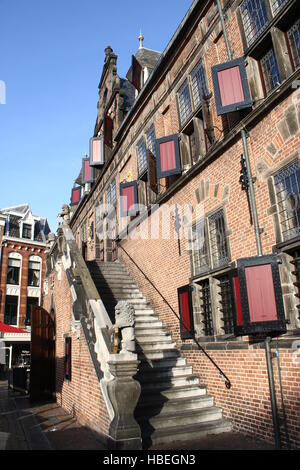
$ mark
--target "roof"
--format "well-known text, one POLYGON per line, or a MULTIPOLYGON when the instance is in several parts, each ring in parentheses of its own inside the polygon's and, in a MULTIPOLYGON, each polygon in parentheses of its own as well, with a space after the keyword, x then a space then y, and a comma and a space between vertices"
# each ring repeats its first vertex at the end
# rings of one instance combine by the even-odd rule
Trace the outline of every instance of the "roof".
POLYGON ((4 323, 0 322, 0 333, 27 333, 27 331, 8 325, 4 323))
POLYGON ((154 50, 142 47, 143 48, 139 48, 135 56, 138 61, 142 66, 143 67, 147 67, 151 69, 154 69, 156 65, 162 54, 161 52, 155 51, 154 50))

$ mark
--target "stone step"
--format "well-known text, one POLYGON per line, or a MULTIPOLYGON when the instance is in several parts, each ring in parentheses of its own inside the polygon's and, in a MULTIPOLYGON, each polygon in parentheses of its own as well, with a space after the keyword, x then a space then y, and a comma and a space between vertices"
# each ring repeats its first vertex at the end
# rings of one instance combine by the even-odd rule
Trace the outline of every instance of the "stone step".
POLYGON ((136 409, 135 413, 136 417, 147 417, 161 415, 171 413, 175 413, 179 410, 183 411, 198 410, 203 408, 207 408, 214 405, 214 400, 213 396, 207 395, 202 395, 194 397, 183 397, 177 399, 169 400, 163 397, 157 397, 153 396, 150 401, 146 401, 141 399, 136 409))
POLYGON ((154 371, 166 368, 175 367, 185 366, 187 362, 185 357, 177 357, 173 359, 169 359, 153 360, 148 362, 142 362, 139 366, 139 370, 144 370, 142 369, 148 370, 150 369, 154 371))
POLYGON ((141 423, 145 423, 146 420, 150 424, 153 429, 164 429, 176 426, 177 427, 192 425, 208 422, 217 421, 222 419, 222 409, 218 407, 213 406, 209 406, 209 407, 201 409, 196 410, 182 411, 177 410, 176 412, 168 413, 152 417, 148 421, 146 416, 138 421, 141 423))
POLYGON ((141 382, 149 382, 160 381, 167 377, 174 377, 187 375, 191 376, 193 372, 192 366, 183 365, 185 366, 180 366, 169 368, 162 368, 159 370, 154 370, 149 368, 148 371, 145 367, 137 376, 137 379, 141 382))
POLYGON ((143 296, 138 292, 136 293, 131 291, 121 290, 117 290, 113 289, 109 290, 104 290, 100 288, 98 290, 99 294, 100 292, 101 298, 106 298, 112 296, 116 298, 129 299, 134 300, 138 300, 142 301, 145 300, 143 296))
MULTIPOLYGON (((157 395, 157 389, 155 395, 160 397, 164 397, 169 400, 184 398, 192 398, 201 396, 206 395, 206 388, 204 385, 194 384, 190 384, 192 385, 176 386, 162 390, 163 389, 159 390, 159 395, 157 395)), ((142 401, 153 400, 153 395, 154 397, 153 390, 149 389, 142 390, 142 401)))
POLYGON ((165 349, 162 351, 143 351, 143 353, 139 352, 138 356, 140 361, 144 362, 146 361, 160 359, 172 358, 176 357, 180 355, 179 351, 176 349, 165 349))
POLYGON ((137 344, 137 351, 140 351, 146 355, 149 352, 164 352, 164 350, 172 350, 177 349, 176 345, 177 344, 173 342, 155 341, 154 342, 148 341, 144 341, 141 345, 138 341, 137 344))
POLYGON ((136 335, 137 341, 137 343, 141 345, 142 349, 145 344, 147 345, 154 344, 158 344, 158 348, 160 343, 164 343, 173 344, 171 335, 166 334, 162 334, 157 336, 153 335, 136 335))
POLYGON ((135 314, 136 316, 143 315, 147 315, 145 314, 152 315, 156 315, 154 316, 158 317, 154 310, 153 309, 146 306, 144 307, 146 308, 135 309, 135 314))
POLYGON ((135 326, 135 334, 137 339, 155 335, 155 336, 159 337, 164 336, 168 334, 166 330, 165 331, 162 327, 148 328, 141 328, 137 326, 135 326))
POLYGON ((151 426, 143 429, 143 445, 146 446, 152 445, 153 446, 161 444, 167 444, 172 443, 173 446, 176 442, 181 443, 187 441, 197 440, 206 436, 211 435, 229 432, 233 429, 230 421, 225 419, 221 419, 215 421, 194 424, 186 426, 176 426, 168 428, 164 428, 153 430, 151 426))
POLYGON ((100 287, 101 286, 104 288, 113 288, 117 287, 124 288, 136 289, 139 290, 138 286, 131 281, 132 280, 124 279, 120 280, 116 279, 109 280, 108 284, 104 278, 97 277, 95 276, 94 275, 93 280, 96 285, 100 287))
POLYGON ((162 322, 155 319, 155 317, 152 318, 154 319, 145 318, 141 317, 140 319, 136 319, 135 322, 136 327, 144 328, 153 327, 162 327, 162 322))
POLYGON ((178 387, 194 385, 199 385, 199 377, 192 375, 186 375, 172 377, 165 377, 162 381, 162 379, 155 381, 153 377, 152 382, 146 382, 140 381, 141 386, 143 392, 148 390, 165 390, 169 389, 173 387, 178 387))

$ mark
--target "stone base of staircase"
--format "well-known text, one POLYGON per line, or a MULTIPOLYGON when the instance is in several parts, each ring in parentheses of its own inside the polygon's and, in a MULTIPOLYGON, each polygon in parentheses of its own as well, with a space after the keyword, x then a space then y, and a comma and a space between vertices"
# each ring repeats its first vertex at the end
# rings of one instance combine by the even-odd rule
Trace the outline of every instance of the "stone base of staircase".
POLYGON ((113 322, 114 322, 114 308, 119 300, 126 300, 134 305, 136 322, 135 327, 138 357, 141 362, 136 378, 141 384, 141 395, 135 413, 135 417, 141 428, 144 448, 180 441, 188 441, 209 435, 228 432, 232 430, 231 422, 223 418, 222 409, 215 406, 213 397, 207 394, 205 386, 201 384, 199 377, 194 375, 192 368, 181 355, 172 338, 164 328, 161 321, 142 294, 132 279, 126 267, 119 262, 110 263, 96 262, 89 262, 88 266, 91 274, 100 296, 113 322))

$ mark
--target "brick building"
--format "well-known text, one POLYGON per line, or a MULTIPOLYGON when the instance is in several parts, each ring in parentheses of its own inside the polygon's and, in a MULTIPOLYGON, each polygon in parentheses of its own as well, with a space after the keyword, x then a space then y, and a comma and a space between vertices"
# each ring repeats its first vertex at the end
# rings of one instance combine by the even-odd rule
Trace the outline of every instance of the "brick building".
POLYGON ((282 427, 282 445, 300 446, 300 373, 297 349, 300 340, 299 279, 300 112, 299 76, 300 54, 300 19, 296 0, 223 0, 221 13, 217 1, 195 0, 163 53, 144 48, 142 35, 137 53, 134 57, 125 80, 117 76, 117 57, 109 46, 105 51, 105 61, 99 87, 98 113, 94 133, 90 141, 90 156, 83 159, 81 172, 72 189, 70 230, 65 228, 60 234, 76 261, 83 290, 81 308, 74 299, 74 284, 70 277, 70 266, 66 252, 53 245, 44 308, 55 311, 57 330, 57 397, 65 408, 75 412, 80 420, 107 436, 111 434, 112 413, 106 391, 106 349, 103 328, 114 323, 114 307, 120 298, 131 299, 136 308, 136 332, 141 365, 138 377, 143 391, 135 414, 145 441, 161 442, 198 436, 202 433, 226 431, 232 425, 235 430, 271 441, 274 437, 264 345, 252 337, 235 337, 234 332, 233 293, 229 275, 241 258, 278 253, 280 275, 287 332, 272 342, 272 349, 277 351, 278 361, 273 364, 279 414, 286 415, 288 438, 282 427), (193 306, 193 316, 189 320, 196 339, 231 381, 231 388, 226 388, 218 371, 179 324, 178 290, 184 286, 193 287, 187 291, 193 306), (249 153, 251 171, 253 176, 256 210, 241 185, 241 156, 249 153), (64 374, 66 337, 72 342, 72 355, 68 357, 73 370, 71 379, 64 374), (204 405, 197 394, 202 387, 205 399, 212 396, 215 402, 204 405), (202 244, 195 243, 200 232, 202 244), (284 399, 280 400, 280 382, 284 399))
POLYGON ((28 204, 25 204, 0 210, 0 322, 12 328, 4 327, 2 336, 6 346, 13 345, 13 364, 17 361, 22 351, 30 350, 30 305, 41 305, 42 295, 42 286, 44 275, 46 237, 50 231, 47 220, 33 215, 28 204))

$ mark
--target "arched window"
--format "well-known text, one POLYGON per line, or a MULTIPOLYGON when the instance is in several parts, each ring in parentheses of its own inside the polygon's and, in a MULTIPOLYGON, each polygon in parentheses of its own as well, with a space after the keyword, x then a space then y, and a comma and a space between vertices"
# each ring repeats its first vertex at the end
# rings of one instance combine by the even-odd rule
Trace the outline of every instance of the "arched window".
POLYGON ((22 258, 20 254, 16 253, 9 253, 8 257, 7 276, 7 284, 14 285, 19 285, 20 281, 20 277, 21 263, 22 258))
POLYGON ((29 258, 28 271, 28 286, 33 287, 40 287, 41 277, 41 258, 37 256, 32 256, 29 258))

